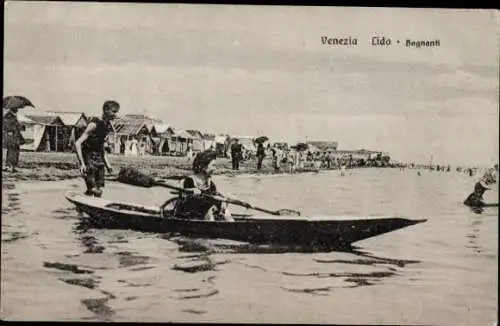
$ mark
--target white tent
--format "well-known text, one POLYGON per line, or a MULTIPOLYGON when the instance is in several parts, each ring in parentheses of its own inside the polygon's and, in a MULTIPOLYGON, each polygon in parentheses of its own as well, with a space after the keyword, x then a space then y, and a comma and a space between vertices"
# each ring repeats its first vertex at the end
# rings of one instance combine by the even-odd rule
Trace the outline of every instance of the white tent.
POLYGON ((25 127, 22 133, 26 143, 20 147, 22 150, 35 151, 43 151, 41 150, 50 151, 54 150, 56 151, 62 148, 63 139, 61 135, 62 128, 64 125, 60 118, 56 116, 23 116, 21 124, 25 127))

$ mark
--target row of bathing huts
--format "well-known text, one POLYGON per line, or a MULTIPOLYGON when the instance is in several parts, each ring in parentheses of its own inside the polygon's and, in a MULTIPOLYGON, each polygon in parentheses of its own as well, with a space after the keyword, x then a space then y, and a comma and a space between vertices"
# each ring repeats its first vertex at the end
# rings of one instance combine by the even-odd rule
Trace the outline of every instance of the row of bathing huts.
MULTIPOLYGON (((128 114, 113 121, 106 145, 108 152, 116 154, 129 155, 185 156, 189 153, 195 153, 209 149, 215 150, 220 158, 230 156, 230 148, 233 140, 237 138, 249 158, 256 152, 255 136, 246 136, 208 133, 197 130, 183 130, 164 123, 160 120, 155 118, 137 114, 128 114)), ((23 127, 22 132, 26 142, 20 149, 27 151, 50 152, 74 152, 74 143, 86 128, 90 117, 83 113, 54 111, 28 110, 19 111, 18 118, 23 127)), ((338 155, 349 156, 353 159, 368 159, 381 156, 388 157, 387 153, 363 150, 350 150, 338 151, 336 141, 309 141, 307 145, 316 152, 333 153, 338 155)), ((265 145, 278 145, 282 148, 289 145, 284 142, 271 143, 269 140, 265 145)))

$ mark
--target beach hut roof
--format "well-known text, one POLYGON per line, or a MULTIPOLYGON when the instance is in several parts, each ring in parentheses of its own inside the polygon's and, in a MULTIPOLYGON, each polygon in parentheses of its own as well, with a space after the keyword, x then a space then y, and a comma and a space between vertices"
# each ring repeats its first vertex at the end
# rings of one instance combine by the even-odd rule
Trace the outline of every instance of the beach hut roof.
POLYGON ((214 140, 216 139, 216 135, 214 134, 209 133, 205 133, 201 136, 203 136, 203 139, 208 140, 214 140))
POLYGON ((203 133, 199 132, 201 131, 195 130, 186 130, 187 133, 190 134, 193 138, 198 139, 203 139, 203 133))
POLYGON ((154 128, 157 134, 161 134, 165 133, 169 130, 170 126, 166 124, 154 124, 154 128))
POLYGON ((77 125, 82 126, 86 126, 88 121, 87 117, 84 113, 78 112, 65 112, 51 111, 47 111, 48 114, 53 115, 59 116, 65 125, 69 126, 73 126, 77 125))
POLYGON ((171 128, 173 132, 172 136, 175 137, 189 139, 193 139, 193 135, 192 137, 187 131, 178 129, 179 130, 173 130, 173 128, 171 128))
POLYGON ((338 142, 334 141, 308 141, 307 143, 308 145, 312 145, 316 147, 320 150, 336 150, 338 146, 338 142))
POLYGON ((64 124, 60 117, 59 116, 51 115, 26 115, 25 117, 29 119, 35 123, 36 124, 45 125, 49 125, 53 126, 54 125, 63 126, 64 124))
POLYGON ((115 131, 117 134, 126 135, 136 135, 140 133, 142 131, 147 131, 149 134, 149 131, 145 123, 129 122, 125 122, 121 121, 114 124, 113 124, 115 131))
POLYGON ((225 135, 219 135, 215 136, 215 139, 214 139, 216 143, 224 144, 227 140, 229 138, 225 135))
POLYGON ((154 117, 149 116, 142 114, 127 114, 122 117, 126 119, 139 120, 144 120, 157 121, 157 122, 161 121, 161 120, 154 117))
POLYGON ((237 139, 241 140, 248 139, 254 141, 252 140, 256 137, 252 136, 247 136, 237 135, 233 135, 229 138, 233 139, 237 139))
POLYGON ((128 114, 124 115, 124 117, 134 119, 149 119, 149 117, 145 115, 141 114, 128 114))

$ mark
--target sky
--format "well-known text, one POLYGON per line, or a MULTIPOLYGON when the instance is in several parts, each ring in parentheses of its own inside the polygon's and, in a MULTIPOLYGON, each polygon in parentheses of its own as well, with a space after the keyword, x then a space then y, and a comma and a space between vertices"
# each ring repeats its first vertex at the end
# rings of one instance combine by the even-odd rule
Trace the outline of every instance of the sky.
POLYGON ((117 3, 38 2, 9 2, 5 4, 4 53, 4 95, 25 95, 40 109, 82 112, 98 115, 105 100, 112 99, 121 103, 121 114, 140 113, 156 117, 177 128, 238 135, 266 135, 275 141, 337 140, 341 149, 364 149, 388 151, 395 160, 427 163, 432 155, 434 163, 491 165, 499 160, 499 44, 500 20, 498 12, 490 10, 258 6, 117 3), (407 38, 429 40, 440 39, 440 47, 416 49, 394 44, 398 38, 403 44, 407 38), (321 44, 321 36, 357 38, 357 46, 330 46, 321 44), (371 46, 372 36, 391 38, 393 44, 388 47, 371 46))

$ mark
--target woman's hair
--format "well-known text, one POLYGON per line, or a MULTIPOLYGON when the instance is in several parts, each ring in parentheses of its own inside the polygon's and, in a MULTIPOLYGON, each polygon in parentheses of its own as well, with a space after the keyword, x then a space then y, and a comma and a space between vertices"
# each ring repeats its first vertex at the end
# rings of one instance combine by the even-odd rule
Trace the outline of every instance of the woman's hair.
POLYGON ((197 154, 193 162, 192 167, 194 173, 198 173, 200 172, 210 164, 210 162, 216 159, 216 151, 207 150, 197 154))
POLYGON ((118 102, 110 100, 106 101, 105 101, 103 105, 103 111, 110 110, 110 109, 114 109, 119 110, 120 108, 120 106, 118 102))

